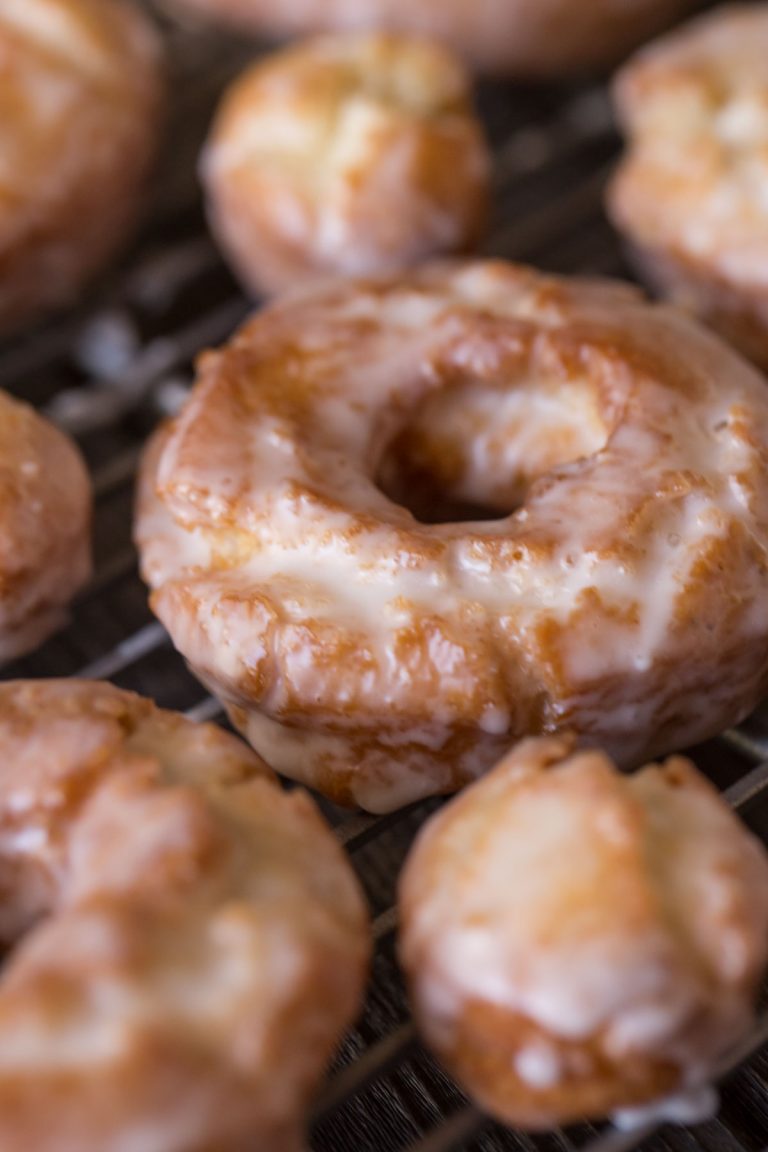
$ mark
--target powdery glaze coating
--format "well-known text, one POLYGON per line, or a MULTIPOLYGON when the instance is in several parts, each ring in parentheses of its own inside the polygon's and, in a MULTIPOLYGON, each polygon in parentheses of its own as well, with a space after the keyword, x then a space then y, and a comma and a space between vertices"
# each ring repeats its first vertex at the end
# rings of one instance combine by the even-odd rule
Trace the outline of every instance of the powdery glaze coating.
POLYGON ((768 688, 768 390, 762 378, 726 347, 671 309, 650 305, 626 285, 556 279, 497 262, 427 268, 404 279, 326 287, 260 312, 222 351, 202 357, 197 384, 182 414, 156 436, 143 466, 136 532, 154 609, 198 674, 226 702, 236 723, 273 766, 345 802, 384 812, 430 793, 450 792, 482 773, 520 736, 570 728, 630 763, 702 739, 747 715, 768 688), (402 480, 410 500, 426 474, 448 498, 498 508, 498 520, 425 525, 383 493, 402 480))
POLYGON ((132 221, 157 134, 159 109, 159 43, 146 18, 122 0, 0 0, 0 329, 8 330, 41 310, 69 303, 85 279, 103 264, 123 240, 132 221))
POLYGON ((515 1125, 543 1128, 634 1107, 705 1082, 718 1058, 747 1030, 753 1018, 753 1001, 768 952, 768 857, 706 780, 687 761, 677 757, 628 777, 619 774, 604 753, 574 752, 570 741, 551 738, 525 741, 496 768, 428 822, 406 864, 400 888, 400 955, 410 982, 416 1019, 423 1033, 456 1077, 490 1112, 515 1125))
POLYGON ((589 4, 576 5, 572 0, 165 0, 171 8, 187 8, 257 33, 300 34, 312 31, 376 29, 396 30, 433 37, 454 49, 480 70, 523 77, 553 78, 604 67, 696 5, 696 0, 594 0, 589 4))
POLYGON ((6 661, 35 647, 66 620, 66 605, 90 576, 91 489, 87 471, 74 443, 26 405, 0 392, 0 661, 6 661))
POLYGON ((629 151, 609 190, 608 208, 616 224, 636 248, 644 270, 662 290, 702 316, 754 360, 768 368, 768 70, 768 9, 765 5, 733 6, 710 13, 645 49, 620 72, 615 88, 617 110, 629 138, 629 151))
POLYGON ((212 726, 194 724, 102 682, 9 682, 0 686, 0 926, 4 940, 14 945, 0 979, 0 1146, 44 1152, 242 1152, 246 1149, 300 1151, 307 1105, 335 1045, 359 1005, 369 950, 366 916, 358 886, 340 849, 306 794, 284 794, 265 765, 245 745, 212 726))
POLYGON ((490 158, 479 122, 473 112, 468 78, 458 61, 437 46, 400 36, 362 35, 320 38, 286 50, 256 64, 237 81, 224 100, 204 156, 202 168, 212 226, 242 279, 256 293, 273 293, 300 282, 333 274, 364 275, 397 271, 437 253, 466 250, 480 236, 487 216, 490 158))

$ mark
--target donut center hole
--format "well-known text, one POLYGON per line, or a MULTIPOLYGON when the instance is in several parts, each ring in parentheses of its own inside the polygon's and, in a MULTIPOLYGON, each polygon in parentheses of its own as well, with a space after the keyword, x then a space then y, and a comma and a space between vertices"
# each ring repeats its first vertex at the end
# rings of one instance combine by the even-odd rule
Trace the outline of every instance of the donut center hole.
POLYGON ((376 472, 376 483, 388 498, 408 509, 418 521, 427 524, 501 519, 520 509, 533 482, 555 469, 595 454, 605 446, 610 430, 602 414, 597 388, 587 380, 567 380, 524 380, 513 387, 465 381, 429 395, 411 414, 406 424, 389 443, 376 472))

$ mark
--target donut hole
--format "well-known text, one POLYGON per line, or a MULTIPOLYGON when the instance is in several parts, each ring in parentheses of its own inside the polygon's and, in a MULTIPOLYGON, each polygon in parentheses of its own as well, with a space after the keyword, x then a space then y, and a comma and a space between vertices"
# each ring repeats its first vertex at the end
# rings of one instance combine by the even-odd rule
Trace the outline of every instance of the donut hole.
POLYGON ((375 475, 376 484, 388 498, 408 509, 418 521, 428 524, 504 519, 522 507, 533 482, 555 469, 593 455, 605 447, 610 431, 596 386, 588 380, 533 380, 513 385, 470 381, 454 384, 428 396, 410 414, 409 419, 388 444, 375 475))

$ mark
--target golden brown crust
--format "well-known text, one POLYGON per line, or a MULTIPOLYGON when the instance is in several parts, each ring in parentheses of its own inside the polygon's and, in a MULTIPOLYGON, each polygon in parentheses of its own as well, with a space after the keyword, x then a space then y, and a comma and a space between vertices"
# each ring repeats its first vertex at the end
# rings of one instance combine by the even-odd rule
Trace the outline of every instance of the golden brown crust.
POLYGON ((555 78, 605 67, 694 7, 697 0, 593 0, 591 4, 575 6, 572 0, 368 0, 218 0, 166 0, 171 8, 190 9, 256 33, 297 34, 320 31, 378 29, 430 36, 452 48, 482 71, 532 78, 555 78))
POLYGON ((74 443, 26 405, 0 392, 0 660, 6 661, 33 648, 66 620, 66 606, 90 575, 91 488, 86 468, 74 443))
POLYGON ((494 763, 516 737, 573 727, 585 742, 603 744, 628 763, 699 740, 745 716, 768 686, 768 392, 761 377, 721 343, 671 309, 650 305, 626 285, 558 280, 505 264, 472 263, 423 269, 406 277, 319 289, 261 312, 221 351, 203 355, 197 386, 179 418, 159 433, 144 462, 136 531, 154 608, 195 670, 230 707, 236 722, 270 763, 341 800, 380 810, 458 787, 494 763), (425 524, 403 506, 388 474, 404 477, 428 471, 447 498, 491 507, 498 520, 425 524))
POLYGON ((601 752, 573 753, 572 741, 544 739, 524 742, 482 780, 428 822, 406 865, 400 885, 400 949, 420 1030, 459 1081, 493 1114, 514 1125, 543 1128, 645 1106, 681 1091, 702 1088, 717 1061, 748 1028, 768 948, 768 858, 692 764, 679 758, 623 778, 601 752))
POLYGON ((92 1152, 140 1146, 148 1152, 241 1152, 246 1148, 301 1150, 307 1105, 344 1027, 359 1007, 369 949, 363 900, 344 855, 306 794, 284 794, 263 762, 238 740, 210 725, 197 725, 107 684, 78 681, 16 682, 0 685, 0 870, 2 874, 2 939, 13 945, 0 982, 0 1146, 46 1152, 92 1152))
POLYGON ((468 79, 458 61, 435 45, 393 34, 317 38, 258 62, 239 79, 225 97, 205 153, 202 169, 212 226, 239 275, 254 293, 273 293, 313 278, 395 272, 434 254, 467 250, 480 237, 487 213, 490 159, 479 122, 473 112, 468 79))
POLYGON ((608 210, 618 228, 627 236, 648 279, 665 294, 703 318, 763 368, 768 368, 768 212, 764 191, 768 178, 768 85, 764 65, 768 47, 768 13, 762 5, 732 5, 701 17, 643 50, 619 74, 615 87, 616 106, 628 137, 629 149, 608 191, 608 210))
POLYGON ((40 311, 70 303, 84 281, 101 267, 122 242, 133 221, 158 133, 160 93, 159 41, 146 18, 126 0, 5 0, 0 11, 0 110, 4 124, 0 144, 0 330, 8 331, 40 311))

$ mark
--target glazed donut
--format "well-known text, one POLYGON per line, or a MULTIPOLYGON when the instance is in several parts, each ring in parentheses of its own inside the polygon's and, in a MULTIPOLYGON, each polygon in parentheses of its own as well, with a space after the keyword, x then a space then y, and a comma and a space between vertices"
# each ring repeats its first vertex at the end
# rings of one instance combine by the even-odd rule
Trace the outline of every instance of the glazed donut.
POLYGON ((403 278, 324 287, 269 308, 252 319, 224 350, 203 356, 196 386, 178 418, 158 433, 143 465, 136 533, 154 610, 201 679, 223 699, 235 723, 272 766, 346 803, 384 812, 429 794, 455 790, 492 765, 519 736, 568 729, 618 755, 624 765, 703 739, 748 714, 768 688, 768 389, 762 377, 723 344, 674 310, 649 304, 628 285, 551 278, 499 262, 427 267, 403 278), (429 523, 447 513, 432 506, 434 494, 445 496, 450 523, 429 523), (481 521, 474 505, 484 505, 494 519, 481 521))
POLYGON ((210 725, 197 725, 107 684, 82 681, 16 681, 0 685, 0 854, 3 940, 12 946, 0 982, 0 1146, 42 1152, 99 1152, 136 1149, 146 1152, 241 1152, 245 1149, 300 1152, 307 1104, 338 1039, 359 1006, 369 950, 365 911, 357 883, 339 847, 306 794, 283 792, 265 765, 238 740, 210 725))
POLYGON ((74 443, 30 408, 0 391, 0 662, 4 662, 34 648, 66 620, 66 605, 91 575, 90 548, 91 490, 87 470, 74 443))
POLYGON ((245 284, 257 294, 277 292, 308 279, 336 274, 365 275, 399 271, 431 255, 468 249, 479 238, 487 215, 491 161, 480 124, 473 112, 468 78, 458 60, 436 45, 400 36, 376 34, 317 38, 258 62, 239 79, 225 98, 204 156, 202 175, 207 189, 211 227, 245 284))
POLYGON ((0 330, 5 332, 41 311, 70 303, 85 280, 100 268, 124 239, 134 218, 157 134, 159 109, 159 41, 141 12, 121 0, 2 0, 0 7, 0 291, 0 330))
POLYGON ((706 1107, 712 1094, 702 1091, 718 1060, 750 1028, 758 983, 768 958, 768 855, 691 763, 679 757, 623 777, 601 751, 573 752, 569 741, 551 738, 525 741, 498 766, 429 821, 406 862, 400 885, 400 956, 410 983, 415 1016, 422 1033, 459 1081, 489 1112, 511 1124, 537 1129, 641 1107, 684 1090, 699 1090, 686 1107, 706 1107))
POLYGON ((730 6, 709 13, 643 51, 618 75, 615 91, 618 113, 629 138, 629 151, 609 189, 608 210, 618 228, 629 240, 647 277, 663 292, 701 316, 761 366, 768 368, 768 181, 768 6, 730 6))
POLYGON ((528 78, 554 78, 604 67, 697 5, 697 0, 594 0, 587 5, 568 0, 351 0, 165 0, 172 7, 189 9, 253 32, 289 35, 332 30, 392 30, 433 37, 460 53, 479 70, 528 78))

